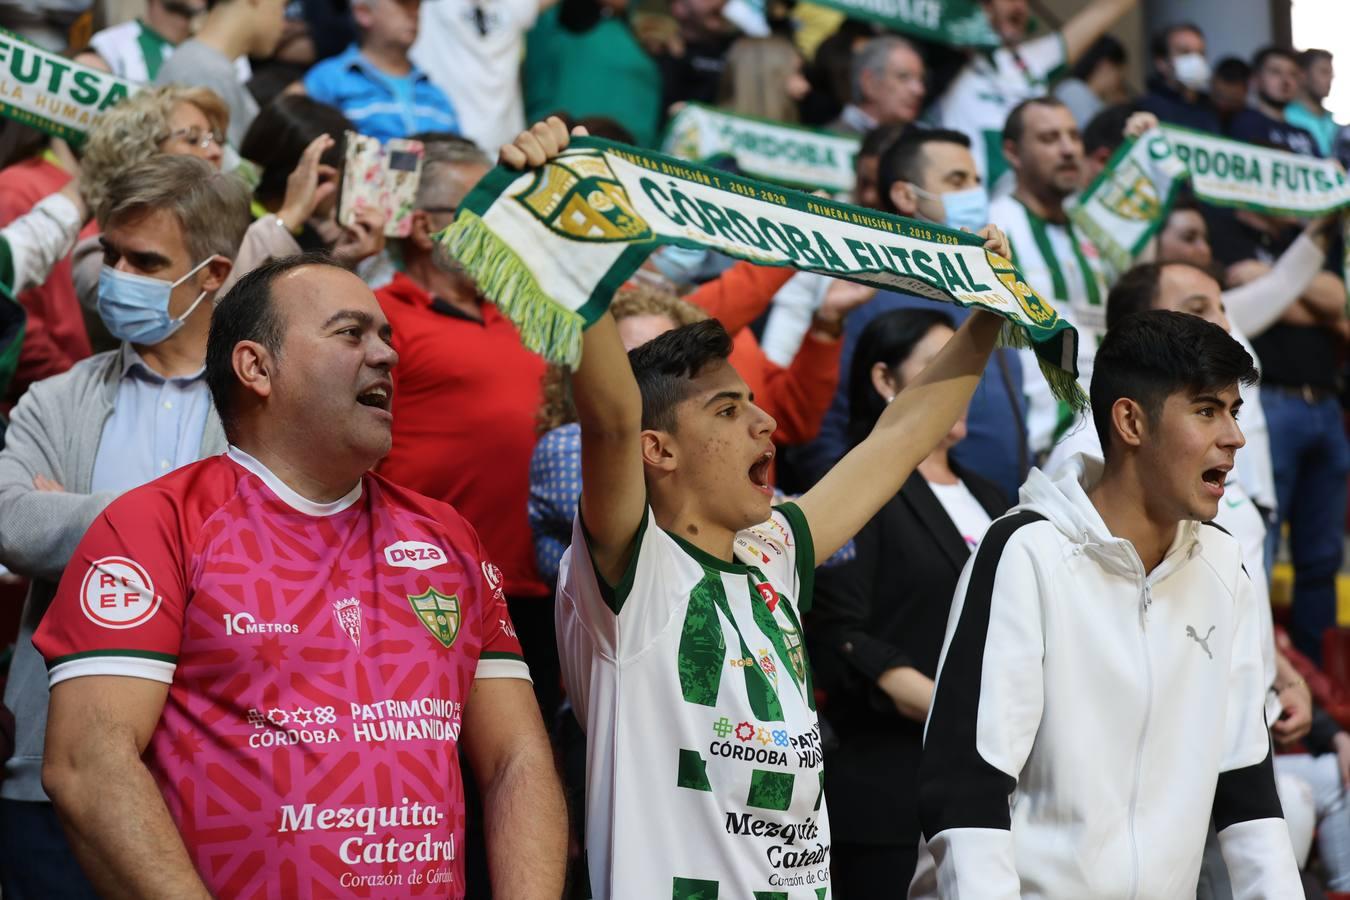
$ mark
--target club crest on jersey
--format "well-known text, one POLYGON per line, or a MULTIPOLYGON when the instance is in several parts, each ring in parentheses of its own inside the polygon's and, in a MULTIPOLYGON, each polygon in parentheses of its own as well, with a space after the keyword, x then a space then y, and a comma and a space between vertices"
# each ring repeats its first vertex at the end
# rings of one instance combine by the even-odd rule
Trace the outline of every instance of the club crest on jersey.
POLYGON ((111 629, 127 629, 139 626, 151 618, 157 612, 162 598, 155 593, 153 583, 147 571, 135 561, 124 557, 110 556, 94 561, 84 577, 81 588, 81 607, 86 617, 99 626, 111 629))
POLYGON ((804 683, 806 675, 806 657, 800 632, 795 629, 782 625, 781 629, 787 653, 787 660, 796 676, 798 683, 804 683))
POLYGON ((439 593, 433 588, 428 588, 426 592, 419 595, 408 595, 409 602, 422 623, 432 635, 447 649, 452 646, 457 637, 460 625, 460 607, 457 595, 447 596, 439 593))
POLYGON ((422 541, 401 540, 384 548, 384 553, 387 563, 392 566, 426 570, 445 563, 449 560, 444 550, 433 544, 422 541))
POLYGON ((361 639, 361 615, 360 602, 356 597, 334 601, 334 616, 339 626, 348 636, 359 651, 361 639))

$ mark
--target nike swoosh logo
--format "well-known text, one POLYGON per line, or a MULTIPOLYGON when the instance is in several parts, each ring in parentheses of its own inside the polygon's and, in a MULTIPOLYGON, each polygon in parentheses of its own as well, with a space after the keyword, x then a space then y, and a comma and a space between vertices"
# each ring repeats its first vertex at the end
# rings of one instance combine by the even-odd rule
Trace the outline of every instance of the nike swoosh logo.
POLYGON ((1230 500, 1225 498, 1225 504, 1230 508, 1236 508, 1242 505, 1246 502, 1246 498, 1240 498, 1236 500, 1230 500))

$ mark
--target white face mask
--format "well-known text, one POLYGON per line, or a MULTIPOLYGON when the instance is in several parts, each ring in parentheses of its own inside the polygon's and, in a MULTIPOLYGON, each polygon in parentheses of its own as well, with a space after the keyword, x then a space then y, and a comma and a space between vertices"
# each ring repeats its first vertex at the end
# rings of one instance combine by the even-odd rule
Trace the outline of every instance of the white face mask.
POLYGON ((1197 91, 1206 89, 1209 84, 1211 73, 1206 59, 1202 53, 1188 53, 1173 57, 1172 64, 1175 77, 1179 83, 1188 88, 1197 91))

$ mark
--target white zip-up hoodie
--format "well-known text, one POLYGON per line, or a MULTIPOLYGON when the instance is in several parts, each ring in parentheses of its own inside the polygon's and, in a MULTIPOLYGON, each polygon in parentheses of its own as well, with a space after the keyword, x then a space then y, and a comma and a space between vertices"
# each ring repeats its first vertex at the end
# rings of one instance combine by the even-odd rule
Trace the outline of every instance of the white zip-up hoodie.
POLYGON ((1216 526, 1184 521, 1163 562, 1147 575, 1132 544, 1111 535, 1085 492, 1101 475, 1101 461, 1080 456, 1070 462, 1057 482, 1034 469, 1022 489, 1020 505, 993 524, 964 571, 956 591, 925 736, 919 795, 921 823, 935 860, 940 897, 1170 900, 1194 897, 1210 816, 1214 818, 1237 900, 1304 896, 1275 788, 1264 711, 1266 688, 1254 597, 1236 541, 1216 526))

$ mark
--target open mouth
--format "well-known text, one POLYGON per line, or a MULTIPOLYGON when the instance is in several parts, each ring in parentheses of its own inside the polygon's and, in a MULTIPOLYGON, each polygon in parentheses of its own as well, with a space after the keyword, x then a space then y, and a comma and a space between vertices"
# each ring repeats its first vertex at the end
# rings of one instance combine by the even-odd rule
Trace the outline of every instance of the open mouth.
POLYGON ((1202 475, 1202 480, 1209 490, 1219 496, 1223 494, 1228 473, 1231 470, 1231 466, 1220 466, 1207 469, 1202 475))
POLYGON ((358 403, 364 406, 378 409, 388 412, 391 404, 391 389, 387 383, 377 383, 356 396, 358 403))
POLYGON ((767 495, 772 495, 772 486, 770 476, 770 472, 774 451, 770 449, 761 454, 749 468, 748 473, 750 480, 755 487, 767 495))

